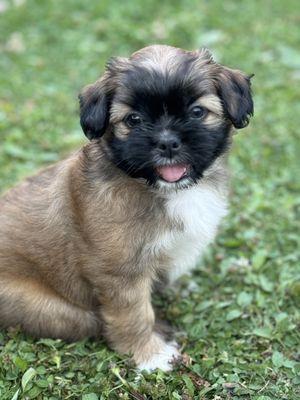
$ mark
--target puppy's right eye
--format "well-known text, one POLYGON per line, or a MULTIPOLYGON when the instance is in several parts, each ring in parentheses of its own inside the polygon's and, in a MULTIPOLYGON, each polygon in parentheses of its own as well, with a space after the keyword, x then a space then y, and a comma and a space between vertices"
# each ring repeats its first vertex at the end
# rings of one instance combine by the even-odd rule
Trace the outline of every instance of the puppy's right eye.
POLYGON ((132 114, 128 114, 125 119, 125 123, 130 127, 134 127, 140 124, 142 121, 141 117, 138 114, 134 113, 130 113, 132 114))

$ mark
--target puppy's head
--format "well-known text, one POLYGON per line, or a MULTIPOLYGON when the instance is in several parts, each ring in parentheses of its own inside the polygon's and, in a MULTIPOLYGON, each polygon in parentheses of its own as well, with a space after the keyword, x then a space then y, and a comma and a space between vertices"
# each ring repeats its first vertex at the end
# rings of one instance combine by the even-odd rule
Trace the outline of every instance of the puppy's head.
POLYGON ((243 128, 248 124, 249 118, 253 113, 253 105, 250 87, 250 78, 238 70, 233 70, 215 63, 207 50, 187 51, 169 46, 155 45, 143 49, 135 53, 129 58, 114 58, 108 63, 103 77, 93 84, 86 87, 80 96, 81 125, 88 139, 100 139, 105 142, 105 146, 112 161, 127 174, 134 178, 143 178, 151 185, 158 187, 181 188, 197 182, 202 176, 204 172, 229 146, 231 128, 243 128))

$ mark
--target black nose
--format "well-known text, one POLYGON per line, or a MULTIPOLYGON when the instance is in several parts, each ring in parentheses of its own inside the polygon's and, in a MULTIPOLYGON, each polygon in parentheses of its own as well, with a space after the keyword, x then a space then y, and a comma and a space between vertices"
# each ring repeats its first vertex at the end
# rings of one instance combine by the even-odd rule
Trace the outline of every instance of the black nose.
POLYGON ((159 151, 161 156, 168 157, 170 158, 178 153, 181 147, 181 141, 178 137, 173 134, 165 134, 161 136, 157 142, 156 146, 159 151))

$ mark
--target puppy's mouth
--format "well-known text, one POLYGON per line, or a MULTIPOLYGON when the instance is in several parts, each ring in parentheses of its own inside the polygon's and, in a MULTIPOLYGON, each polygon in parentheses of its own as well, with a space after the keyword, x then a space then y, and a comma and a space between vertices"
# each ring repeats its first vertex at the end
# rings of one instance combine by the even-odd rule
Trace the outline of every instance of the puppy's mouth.
POLYGON ((171 183, 177 182, 186 177, 190 171, 191 167, 189 164, 172 164, 174 165, 169 165, 159 166, 155 168, 155 170, 158 176, 165 181, 171 183))

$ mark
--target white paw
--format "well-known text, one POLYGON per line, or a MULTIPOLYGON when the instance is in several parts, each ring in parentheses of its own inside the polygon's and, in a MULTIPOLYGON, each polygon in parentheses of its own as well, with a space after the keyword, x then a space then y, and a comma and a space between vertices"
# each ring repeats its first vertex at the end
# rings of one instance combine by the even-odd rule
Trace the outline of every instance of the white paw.
POLYGON ((140 363, 137 366, 140 371, 144 370, 150 372, 158 368, 164 371, 168 371, 172 370, 172 363, 181 356, 178 350, 178 344, 173 341, 168 343, 164 343, 164 346, 150 357, 148 360, 140 363))

